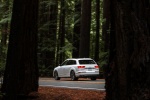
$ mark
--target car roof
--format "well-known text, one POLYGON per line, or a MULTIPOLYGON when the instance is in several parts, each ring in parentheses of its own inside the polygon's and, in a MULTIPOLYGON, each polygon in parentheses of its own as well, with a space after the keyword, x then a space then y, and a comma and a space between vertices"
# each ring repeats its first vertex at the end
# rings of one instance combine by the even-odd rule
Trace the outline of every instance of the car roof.
POLYGON ((88 58, 69 58, 66 60, 92 60, 94 59, 88 58))

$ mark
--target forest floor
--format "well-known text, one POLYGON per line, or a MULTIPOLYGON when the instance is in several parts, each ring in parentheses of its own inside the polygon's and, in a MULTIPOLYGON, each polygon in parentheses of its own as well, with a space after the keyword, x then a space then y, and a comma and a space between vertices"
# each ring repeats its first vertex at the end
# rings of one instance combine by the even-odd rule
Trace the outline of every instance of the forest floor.
POLYGON ((36 97, 34 98, 31 99, 33 100, 104 100, 105 96, 105 91, 99 91, 89 90, 73 89, 62 88, 46 87, 39 87, 38 93, 33 93, 29 95, 36 97))

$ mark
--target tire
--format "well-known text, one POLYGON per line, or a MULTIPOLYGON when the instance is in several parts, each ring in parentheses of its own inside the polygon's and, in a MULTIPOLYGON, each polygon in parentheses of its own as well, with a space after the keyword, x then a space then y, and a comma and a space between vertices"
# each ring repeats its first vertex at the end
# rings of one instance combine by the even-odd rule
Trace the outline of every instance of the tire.
POLYGON ((60 76, 59 78, 58 73, 56 70, 54 73, 54 79, 56 80, 60 80, 60 76))
POLYGON ((75 81, 79 79, 75 76, 75 72, 73 71, 71 71, 70 76, 72 81, 75 81))
POLYGON ((96 77, 91 77, 91 80, 96 80, 96 77))

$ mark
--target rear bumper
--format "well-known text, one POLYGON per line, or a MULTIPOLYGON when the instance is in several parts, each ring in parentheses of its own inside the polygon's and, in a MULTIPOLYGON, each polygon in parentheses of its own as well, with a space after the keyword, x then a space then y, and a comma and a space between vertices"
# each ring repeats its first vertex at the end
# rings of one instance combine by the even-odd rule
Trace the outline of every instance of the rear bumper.
POLYGON ((76 73, 76 77, 99 77, 99 71, 80 71, 76 73))

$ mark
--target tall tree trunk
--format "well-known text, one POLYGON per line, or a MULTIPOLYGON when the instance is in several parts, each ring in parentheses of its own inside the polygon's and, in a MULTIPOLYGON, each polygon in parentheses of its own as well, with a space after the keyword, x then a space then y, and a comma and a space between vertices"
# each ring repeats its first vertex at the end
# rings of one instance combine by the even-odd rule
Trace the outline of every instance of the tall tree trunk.
POLYGON ((100 28, 99 30, 100 26, 100 0, 96 0, 96 36, 95 40, 96 38, 95 49, 95 57, 94 58, 96 62, 99 61, 99 42, 100 38, 99 40, 100 36, 100 30, 99 32, 100 28))
POLYGON ((52 2, 54 2, 54 3, 50 5, 50 10, 49 21, 50 19, 49 32, 50 41, 49 45, 51 45, 47 47, 49 47, 49 52, 47 54, 47 60, 48 66, 46 67, 51 67, 48 69, 53 69, 55 65, 55 57, 56 43, 57 28, 57 22, 58 8, 58 1, 56 0, 52 2))
POLYGON ((51 47, 55 48, 51 51, 51 56, 49 60, 52 61, 52 65, 50 65, 54 67, 55 65, 55 57, 56 45, 56 41, 55 43, 56 39, 57 27, 57 23, 58 9, 58 0, 56 0, 53 2, 55 3, 51 5, 50 8, 50 19, 51 23, 49 27, 50 27, 50 31, 51 39, 53 40, 52 43, 51 47))
POLYGON ((110 81, 106 80, 106 83, 108 83, 106 90, 107 94, 106 95, 107 100, 149 100, 150 98, 150 90, 149 86, 150 82, 150 78, 149 74, 150 70, 149 65, 150 67, 150 46, 149 48, 150 40, 150 30, 149 32, 150 26, 149 19, 147 16, 147 12, 149 12, 150 6, 150 2, 148 1, 118 1, 116 0, 111 2, 114 9, 113 11, 115 11, 114 16, 116 22, 111 24, 115 25, 115 32, 116 36, 114 44, 116 45, 115 49, 110 52, 117 51, 113 53, 113 58, 110 54, 110 62, 111 64, 113 60, 113 66, 112 63, 109 67, 111 70, 109 74, 109 80, 110 81))
MULTIPOLYGON (((59 37, 60 35, 59 39, 60 37, 60 43, 59 41, 60 46, 59 50, 62 50, 65 45, 65 11, 66 13, 65 6, 65 0, 61 0, 61 5, 60 18, 60 25, 59 29, 60 27, 59 32, 59 37)), ((65 54, 63 50, 61 53, 60 51, 59 63, 63 63, 61 62, 64 61, 65 57, 65 54)))
POLYGON ((109 36, 110 32, 110 0, 104 0, 103 5, 103 18, 104 20, 102 28, 103 28, 102 31, 102 38, 104 42, 104 52, 107 52, 109 48, 109 44, 110 40, 109 36))
POLYGON ((10 34, 9 41, 8 51, 7 58, 6 67, 4 75, 4 79, 2 87, 2 92, 5 93, 6 99, 11 100, 9 99, 17 100, 19 96, 23 95, 27 95, 32 92, 38 90, 38 75, 37 56, 37 23, 38 17, 37 19, 38 13, 38 0, 21 0, 23 1, 18 0, 14 0, 13 4, 13 10, 12 17, 10 34))
POLYGON ((75 12, 74 25, 73 41, 73 46, 74 48, 72 52, 72 57, 74 58, 78 58, 79 56, 79 49, 80 37, 79 39, 80 31, 80 25, 81 21, 80 23, 81 11, 81 0, 75 0, 75 12))
POLYGON ((81 23, 81 28, 80 39, 80 43, 79 56, 82 57, 89 57, 90 49, 90 34, 91 20, 91 0, 83 0, 82 3, 82 8, 81 23))
POLYGON ((111 14, 110 19, 110 38, 109 53, 109 62, 105 69, 106 73, 105 71, 106 75, 105 76, 106 84, 105 82, 106 94, 106 100, 114 100, 110 98, 112 97, 114 93, 111 92, 113 91, 118 92, 118 88, 117 87, 118 83, 117 82, 119 81, 115 80, 118 78, 116 78, 118 75, 118 71, 116 70, 119 70, 115 67, 114 69, 116 59, 115 55, 116 57, 116 49, 115 51, 116 47, 116 37, 115 22, 115 15, 116 13, 114 7, 115 7, 114 3, 115 4, 114 0, 111 0, 110 3, 110 10, 109 8, 110 12, 110 16, 111 14), (114 79, 111 78, 113 77, 114 79), (114 74, 115 72, 115 76, 114 74))

